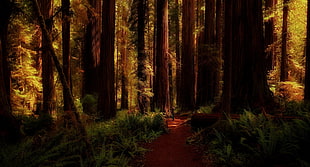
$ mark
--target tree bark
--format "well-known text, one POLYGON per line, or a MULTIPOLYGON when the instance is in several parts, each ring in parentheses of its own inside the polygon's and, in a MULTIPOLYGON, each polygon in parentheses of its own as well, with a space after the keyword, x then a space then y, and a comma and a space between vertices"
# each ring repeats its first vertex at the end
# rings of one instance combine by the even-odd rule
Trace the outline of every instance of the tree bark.
MULTIPOLYGON (((89 23, 87 24, 84 39, 84 44, 82 60, 82 64, 84 72, 83 75, 83 81, 82 96, 83 98, 90 95, 97 99, 99 94, 99 74, 100 52, 100 47, 101 37, 102 25, 101 12, 102 8, 101 5, 101 1, 95 0, 88 0, 89 3, 93 9, 92 11, 91 8, 88 12, 89 23)), ((93 111, 94 109, 93 104, 89 104, 92 102, 83 101, 83 112, 91 114, 98 115, 97 111, 93 111)))
POLYGON ((235 111, 239 109, 249 108, 252 109, 268 107, 273 107, 273 101, 272 94, 267 84, 267 70, 265 64, 263 40, 263 26, 262 5, 262 1, 250 1, 234 0, 231 2, 226 4, 225 8, 226 12, 225 33, 225 66, 224 79, 223 104, 228 109, 224 112, 235 111), (231 91, 231 107, 229 107, 230 100, 229 97, 231 91), (230 73, 231 75, 231 82, 230 79, 230 73), (232 63, 230 63, 230 58, 232 63))
POLYGON ((194 0, 183 0, 183 6, 182 11, 183 9, 182 24, 182 50, 181 65, 182 63, 181 70, 181 85, 180 100, 179 104, 180 104, 183 111, 190 111, 194 109, 195 105, 195 81, 194 58, 195 54, 194 35, 195 22, 194 15, 194 0))
POLYGON ((287 47, 288 29, 288 6, 289 0, 283 0, 283 16, 282 33, 282 45, 281 60, 280 81, 287 81, 288 79, 288 62, 287 47))
MULTIPOLYGON (((63 68, 64 72, 68 85, 72 91, 71 77, 70 58, 71 57, 70 50, 70 0, 62 0, 62 39, 63 63, 63 68)), ((67 99, 71 98, 66 96, 68 96, 67 94, 63 94, 64 106, 64 111, 71 110, 71 105, 69 100, 67 99)))
POLYGON ((202 40, 201 39, 202 43, 200 44, 198 58, 198 70, 197 93, 197 106, 204 106, 209 103, 213 103, 215 98, 219 83, 219 79, 217 74, 219 71, 220 65, 219 67, 220 58, 218 57, 216 43, 216 0, 208 0, 205 4, 205 22, 202 40))
POLYGON ((101 43, 100 66, 100 82, 98 105, 98 110, 101 118, 106 120, 115 117, 116 113, 115 90, 114 83, 115 85, 115 76, 114 59, 114 55, 115 21, 115 0, 107 0, 103 1, 102 10, 102 32, 101 43))
POLYGON ((156 90, 154 93, 154 97, 155 107, 159 108, 161 111, 168 114, 170 110, 170 103, 169 80, 169 70, 168 63, 169 59, 168 50, 169 46, 168 42, 168 0, 157 0, 157 35, 156 44, 157 48, 156 55, 156 62, 155 66, 156 70, 155 77, 155 84, 156 90))
POLYGON ((0 2, 0 59, 0 113, 0 139, 3 139, 8 142, 14 142, 18 140, 21 136, 20 128, 20 124, 12 114, 11 111, 10 98, 10 78, 8 64, 7 55, 7 45, 8 27, 10 18, 12 11, 11 6, 11 2, 8 0, 4 0, 0 2))
POLYGON ((265 10, 270 18, 264 23, 265 31, 265 42, 264 40, 265 47, 264 45, 266 57, 267 67, 268 70, 272 70, 274 67, 275 63, 273 62, 274 60, 274 49, 273 44, 276 40, 275 39, 275 26, 274 17, 270 17, 273 13, 274 8, 276 4, 276 0, 266 0, 265 3, 265 10))
POLYGON ((176 96, 177 106, 180 106, 180 103, 178 103, 182 100, 180 100, 181 84, 181 58, 180 43, 181 45, 180 38, 180 21, 179 17, 180 9, 179 0, 176 0, 176 7, 177 9, 176 14, 177 12, 176 21, 176 54, 176 87, 177 91, 176 96))
MULTIPOLYGON (((43 94, 43 110, 41 114, 41 116, 48 116, 52 114, 55 110, 56 105, 55 98, 55 87, 54 82, 53 61, 48 49, 47 39, 43 34, 42 36, 42 55, 41 53, 42 59, 42 74, 43 94)), ((50 0, 43 0, 39 2, 40 8, 40 9, 45 21, 46 27, 48 32, 51 33, 53 24, 52 15, 52 1, 50 0)))
POLYGON ((125 12, 122 16, 121 21, 122 19, 122 23, 121 23, 123 28, 121 28, 121 46, 120 50, 121 58, 121 109, 128 109, 128 73, 129 69, 128 68, 128 55, 127 51, 128 43, 128 38, 127 29, 128 27, 127 22, 128 12, 125 8, 121 11, 125 12))
POLYGON ((147 86, 147 81, 146 66, 146 60, 147 56, 145 52, 145 27, 146 7, 146 0, 139 0, 138 5, 138 42, 137 46, 138 52, 138 69, 137 73, 138 79, 138 96, 137 94, 139 111, 144 114, 147 110, 147 103, 149 102, 149 98, 148 97, 145 93, 146 93, 145 90, 147 86))

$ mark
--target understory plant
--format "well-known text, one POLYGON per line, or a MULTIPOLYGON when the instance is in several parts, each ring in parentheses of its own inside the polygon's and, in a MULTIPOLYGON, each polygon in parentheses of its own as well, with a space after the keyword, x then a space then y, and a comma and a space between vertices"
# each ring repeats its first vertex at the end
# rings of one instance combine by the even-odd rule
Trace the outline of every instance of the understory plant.
POLYGON ((310 122, 307 118, 288 121, 277 119, 266 118, 263 114, 256 115, 246 110, 242 116, 237 120, 227 119, 229 120, 222 120, 211 127, 200 131, 193 137, 189 139, 205 146, 206 157, 212 160, 215 166, 286 166, 310 166, 310 158, 309 154, 310 146, 310 122))
MULTIPOLYGON (((104 122, 95 122, 86 126, 87 134, 86 140, 77 130, 58 127, 51 131, 43 130, 37 131, 35 135, 25 137, 24 140, 17 144, 12 145, 0 142, 0 162, 1 166, 10 167, 18 167, 22 166, 26 167, 51 166, 74 166, 79 167, 100 166, 129 166, 128 163, 134 157, 147 151, 139 145, 139 142, 151 141, 160 135, 165 129, 164 120, 162 114, 156 113, 151 113, 147 115, 137 114, 123 114, 117 117, 116 119, 104 122)), ((122 113, 126 113, 126 111, 121 111, 122 113)))

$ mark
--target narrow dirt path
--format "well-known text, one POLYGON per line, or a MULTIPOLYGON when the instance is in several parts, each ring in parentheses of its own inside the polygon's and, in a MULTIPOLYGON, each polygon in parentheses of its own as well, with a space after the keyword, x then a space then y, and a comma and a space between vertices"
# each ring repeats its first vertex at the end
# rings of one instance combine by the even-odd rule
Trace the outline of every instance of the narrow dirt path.
POLYGON ((191 127, 185 123, 185 119, 175 119, 174 121, 168 120, 169 133, 161 136, 153 142, 146 146, 146 147, 152 151, 146 153, 145 158, 145 162, 144 166, 147 167, 201 167, 205 166, 202 162, 202 154, 193 146, 186 144, 186 140, 191 134, 191 127))

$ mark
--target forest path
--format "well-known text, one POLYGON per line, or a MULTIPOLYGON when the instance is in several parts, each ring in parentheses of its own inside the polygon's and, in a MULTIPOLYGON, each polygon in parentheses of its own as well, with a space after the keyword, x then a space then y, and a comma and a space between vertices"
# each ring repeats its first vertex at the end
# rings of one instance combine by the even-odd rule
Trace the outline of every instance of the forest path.
POLYGON ((194 146, 186 144, 186 139, 192 134, 190 125, 186 124, 186 118, 176 118, 175 120, 169 119, 167 120, 169 131, 170 133, 164 134, 154 141, 146 146, 146 147, 152 151, 146 153, 144 166, 147 167, 201 167, 206 166, 202 162, 202 154, 197 151, 194 146))

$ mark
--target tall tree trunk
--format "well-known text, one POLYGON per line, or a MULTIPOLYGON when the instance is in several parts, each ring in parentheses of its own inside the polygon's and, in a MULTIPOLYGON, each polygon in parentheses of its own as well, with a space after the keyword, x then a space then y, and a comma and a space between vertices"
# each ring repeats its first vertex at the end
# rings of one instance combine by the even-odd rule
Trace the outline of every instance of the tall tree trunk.
MULTIPOLYGON (((71 77, 70 58, 70 14, 70 0, 62 0, 62 39, 63 63, 63 68, 64 72, 68 85, 72 91, 71 77)), ((71 110, 71 105, 66 94, 64 92, 63 96, 64 102, 64 111, 71 110)))
POLYGON ((155 66, 156 70, 155 77, 155 84, 156 90, 154 93, 154 97, 155 107, 159 108, 162 112, 168 113, 170 109, 170 103, 169 80, 169 70, 168 63, 169 59, 168 50, 169 45, 168 42, 168 0, 157 0, 157 35, 156 44, 157 48, 156 55, 156 62, 155 66))
POLYGON ((7 49, 7 43, 8 29, 9 21, 11 14, 12 10, 11 5, 11 1, 7 0, 0 1, 0 59, 0 113, 0 140, 4 139, 5 140, 11 142, 15 142, 20 138, 21 134, 20 129, 20 125, 16 119, 11 113, 10 96, 10 82, 10 78, 8 65, 7 54, 8 56, 7 49))
POLYGON ((203 36, 201 45, 199 49, 198 62, 198 70, 197 93, 197 105, 200 106, 206 105, 211 102, 214 102, 214 98, 216 95, 216 85, 220 85, 217 82, 217 74, 219 67, 217 62, 220 62, 218 56, 216 53, 216 30, 216 4, 216 0, 208 0, 205 4, 205 22, 203 36))
POLYGON ((115 90, 114 86, 115 82, 114 56, 114 51, 115 29, 115 0, 104 0, 102 7, 102 32, 101 43, 100 66, 100 84, 98 104, 98 110, 101 118, 105 119, 109 119, 115 117, 116 113, 115 90))
POLYGON ((263 40, 263 26, 262 5, 262 1, 250 1, 234 0, 231 3, 227 3, 225 8, 226 12, 225 33, 225 60, 224 85, 223 99, 226 98, 227 103, 230 103, 228 98, 231 90, 231 108, 226 110, 225 112, 234 111, 244 108, 252 108, 271 107, 273 102, 272 98, 272 94, 267 84, 267 72, 265 64, 263 40), (229 80, 230 72, 231 74, 231 86, 229 86, 229 80), (232 56, 232 63, 228 64, 230 61, 230 56, 232 56), (231 64, 231 72, 229 69, 231 64))
POLYGON ((310 0, 308 0, 307 5, 307 30, 306 47, 306 69, 305 80, 304 97, 304 101, 306 102, 310 102, 310 0))
POLYGON ((146 94, 145 89, 147 87, 147 83, 146 64, 146 60, 147 56, 145 52, 145 26, 146 8, 146 4, 147 6, 146 0, 139 0, 138 5, 138 42, 137 46, 138 50, 138 69, 137 73, 138 79, 138 96, 137 94, 138 102, 138 106, 141 113, 145 113, 147 110, 147 104, 149 100, 146 94))
POLYGON ((282 34, 282 45, 281 62, 281 66, 280 81, 287 81, 288 79, 288 63, 287 46, 288 28, 287 23, 288 25, 288 6, 289 0, 283 0, 283 17, 282 34))
POLYGON ((233 25, 232 27, 233 19, 233 4, 232 0, 231 1, 227 1, 225 4, 225 23, 224 40, 225 42, 223 43, 224 47, 224 73, 223 82, 224 80, 222 99, 221 110, 226 113, 230 114, 231 112, 231 108, 232 104, 231 99, 232 101, 232 58, 233 50, 232 46, 233 42, 233 25))
MULTIPOLYGON (((274 17, 270 17, 264 24, 265 30, 265 42, 264 40, 265 47, 264 45, 265 51, 267 62, 267 68, 268 70, 272 70, 274 67, 274 49, 273 44, 276 40, 275 39, 275 26, 274 17)), ((273 11, 276 4, 276 0, 266 0, 265 3, 265 10, 267 13, 269 18, 274 12, 273 11)))
POLYGON ((179 16, 180 10, 179 0, 175 0, 176 13, 175 16, 174 21, 175 19, 175 32, 176 30, 175 36, 176 36, 175 40, 175 44, 176 60, 176 76, 175 80, 176 90, 176 100, 177 106, 181 106, 180 105, 179 101, 180 103, 181 82, 181 61, 180 44, 181 44, 180 39, 180 20, 179 16))
MULTIPOLYGON (((49 52, 47 49, 47 41, 46 37, 42 34, 42 48, 43 46, 41 57, 42 55, 42 73, 43 93, 43 113, 40 115, 51 115, 52 113, 55 109, 55 90, 54 79, 53 64, 52 57, 51 57, 49 52)), ((47 28, 47 29, 51 34, 53 24, 52 15, 52 1, 50 0, 43 0, 39 2, 41 12, 45 20, 47 28)))
POLYGON ((128 38, 127 29, 128 27, 127 22, 128 12, 126 9, 123 9, 123 12, 125 12, 122 16, 121 20, 122 24, 121 33, 121 46, 120 50, 121 58, 121 109, 128 109, 128 69, 128 52, 127 54, 128 38), (124 11, 126 10, 126 12, 124 11))
POLYGON ((215 96, 214 103, 219 102, 218 99, 221 94, 222 86, 220 82, 222 79, 223 60, 223 40, 224 34, 223 36, 224 30, 224 25, 225 27, 224 20, 224 4, 223 0, 217 0, 216 3, 216 46, 218 54, 218 68, 216 69, 215 84, 215 96))
MULTIPOLYGON (((100 47, 102 26, 101 21, 102 23, 101 12, 102 8, 101 5, 101 1, 95 0, 88 0, 93 10, 89 10, 88 13, 89 22, 86 27, 86 30, 84 38, 84 44, 82 61, 84 73, 83 78, 83 84, 82 95, 84 98, 90 95, 97 99, 99 92, 99 74, 100 52, 100 47)), ((83 112, 93 114, 99 114, 94 111, 93 103, 86 101, 83 102, 83 112)))
POLYGON ((181 73, 181 88, 180 101, 181 107, 183 111, 189 111, 194 109, 195 105, 195 80, 194 59, 195 55, 194 40, 194 30, 195 26, 194 11, 194 4, 195 4, 194 0, 183 0, 183 6, 182 29, 182 53, 181 62, 182 66, 181 73))

